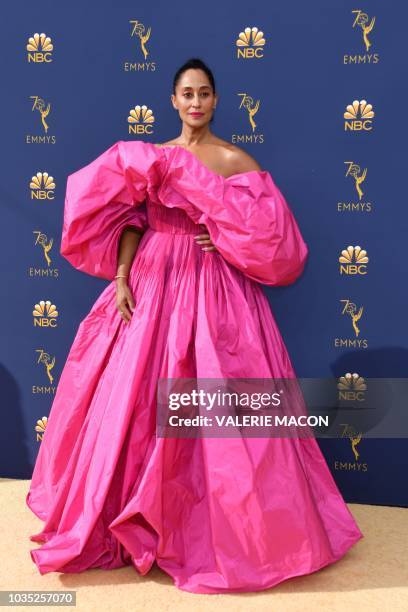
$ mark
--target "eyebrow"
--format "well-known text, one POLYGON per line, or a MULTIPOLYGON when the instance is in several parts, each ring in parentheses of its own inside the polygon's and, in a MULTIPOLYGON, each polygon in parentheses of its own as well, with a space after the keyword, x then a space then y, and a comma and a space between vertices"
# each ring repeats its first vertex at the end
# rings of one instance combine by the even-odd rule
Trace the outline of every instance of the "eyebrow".
MULTIPOLYGON (((203 85, 198 89, 205 88, 212 88, 208 85, 203 85)), ((190 86, 184 86, 183 89, 194 89, 190 86)))

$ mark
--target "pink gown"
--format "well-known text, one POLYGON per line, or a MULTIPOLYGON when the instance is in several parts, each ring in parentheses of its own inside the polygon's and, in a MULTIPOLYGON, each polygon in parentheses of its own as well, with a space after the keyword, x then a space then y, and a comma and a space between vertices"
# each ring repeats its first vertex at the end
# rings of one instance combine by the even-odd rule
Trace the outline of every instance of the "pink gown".
POLYGON ((308 574, 340 559, 363 536, 334 481, 315 438, 167 438, 155 436, 157 378, 244 378, 295 377, 294 370, 261 284, 276 286, 292 284, 302 273, 309 252, 290 208, 268 171, 250 171, 223 178, 209 169, 189 151, 180 146, 162 146, 139 141, 118 141, 93 161, 68 177, 60 253, 77 269, 110 281, 80 324, 60 378, 26 498, 27 505, 44 522, 42 530, 29 539, 42 545, 29 551, 40 573, 57 572, 72 573, 94 568, 112 569, 131 564, 143 576, 155 563, 171 577, 178 588, 194 593, 216 593, 263 590, 294 576, 308 574), (129 283, 136 305, 129 323, 123 321, 115 305, 115 280, 119 236, 128 224, 144 232, 130 270, 129 283), (205 251, 192 238, 206 228, 217 251, 205 251))

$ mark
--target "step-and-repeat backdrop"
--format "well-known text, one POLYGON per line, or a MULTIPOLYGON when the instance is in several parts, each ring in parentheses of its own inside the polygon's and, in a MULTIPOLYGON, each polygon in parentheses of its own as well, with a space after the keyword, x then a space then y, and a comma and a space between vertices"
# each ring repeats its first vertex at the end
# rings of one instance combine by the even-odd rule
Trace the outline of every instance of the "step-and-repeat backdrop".
MULTIPOLYGON (((2 477, 30 478, 65 359, 79 325, 108 282, 76 271, 59 253, 67 175, 90 162, 117 140, 164 142, 180 134, 180 120, 170 101, 173 75, 190 56, 202 58, 214 72, 219 101, 211 131, 248 151, 273 177, 292 209, 311 252, 304 275, 289 287, 264 287, 298 376, 331 379, 343 401, 353 401, 363 409, 370 378, 401 379, 408 375, 406 248, 407 214, 405 192, 407 135, 404 105, 407 91, 402 40, 408 9, 401 1, 397 9, 372 0, 364 5, 346 1, 329 4, 325 1, 251 4, 241 0, 192 4, 178 0, 138 4, 127 0, 117 3, 101 0, 88 3, 8 3, 3 27, 1 176, 2 270, 1 285, 3 293, 1 380, 2 415, 0 468, 2 477)), ((346 501, 407 506, 407 432, 376 439, 344 417, 338 424, 338 436, 317 439, 346 501)), ((383 396, 383 412, 393 411, 393 386, 383 396)))

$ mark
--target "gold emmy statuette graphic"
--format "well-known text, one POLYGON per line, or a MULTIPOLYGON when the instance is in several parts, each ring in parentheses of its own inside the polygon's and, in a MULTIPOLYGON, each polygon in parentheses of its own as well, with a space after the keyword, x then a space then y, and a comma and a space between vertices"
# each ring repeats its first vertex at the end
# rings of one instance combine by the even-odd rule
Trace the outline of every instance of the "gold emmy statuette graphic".
POLYGON ((352 401, 358 400, 359 401, 364 401, 364 392, 367 388, 364 378, 357 373, 347 373, 343 376, 339 377, 337 387, 339 391, 339 399, 343 400, 352 401))
POLYGON ((351 161, 348 161, 344 164, 348 164, 348 168, 345 177, 349 176, 353 177, 355 182, 355 186, 358 196, 360 202, 364 193, 360 186, 364 182, 367 175, 367 167, 362 172, 360 166, 351 161))
POLYGON ((34 306, 33 314, 34 318, 33 323, 35 327, 57 327, 57 322, 58 312, 55 305, 52 304, 50 300, 42 300, 34 306))
POLYGON ((151 27, 149 27, 145 35, 145 26, 140 22, 136 20, 130 20, 130 23, 134 25, 130 36, 137 36, 139 39, 140 45, 145 61, 149 52, 145 46, 150 37, 151 31, 151 27))
POLYGON ((51 384, 53 383, 54 379, 51 372, 55 365, 56 360, 55 356, 51 359, 50 355, 42 349, 38 349, 35 351, 39 353, 39 355, 37 363, 39 364, 41 363, 45 366, 46 373, 51 384))
POLYGON ((347 105, 346 110, 343 115, 346 120, 344 126, 345 131, 361 131, 363 130, 368 131, 372 130, 372 122, 371 120, 374 116, 373 106, 365 100, 354 100, 352 104, 347 105))
POLYGON ((32 176, 31 181, 29 186, 31 190, 31 199, 43 200, 46 199, 54 199, 54 191, 56 187, 53 177, 46 172, 37 172, 37 175, 32 176))
POLYGON ((29 37, 27 46, 26 47, 28 54, 27 56, 28 62, 41 63, 45 62, 48 63, 52 61, 52 55, 53 45, 51 42, 51 38, 47 36, 43 33, 36 33, 31 37, 29 37))
POLYGON ((51 260, 48 254, 52 247, 53 243, 53 238, 51 238, 47 243, 47 236, 38 230, 34 230, 33 233, 38 235, 37 236, 35 243, 35 245, 39 244, 42 247, 44 256, 46 260, 48 266, 50 266, 51 262, 51 260))
POLYGON ((360 330, 357 325, 357 321, 358 322, 362 316, 363 310, 363 306, 359 307, 358 313, 356 305, 349 300, 339 300, 342 302, 346 302, 341 315, 347 314, 352 318, 352 324, 356 337, 358 337, 360 330))
POLYGON ((357 448, 361 441, 362 437, 362 433, 358 433, 348 424, 343 424, 344 429, 343 429, 341 437, 350 439, 351 447, 355 460, 358 461, 360 454, 357 448))
POLYGON ((129 115, 127 119, 129 126, 129 134, 142 134, 144 133, 149 134, 153 133, 152 125, 155 121, 153 113, 151 109, 148 109, 146 105, 137 105, 129 111, 129 115))
POLYGON ((265 42, 264 33, 256 27, 246 27, 244 31, 240 32, 236 41, 237 54, 237 58, 262 58, 265 42))
POLYGON ((242 97, 241 103, 239 107, 241 109, 243 106, 247 110, 248 114, 248 119, 252 128, 252 131, 255 131, 256 124, 253 118, 258 111, 260 104, 259 98, 255 104, 253 98, 244 93, 237 94, 242 97))
POLYGON ((38 441, 42 441, 46 428, 48 420, 49 419, 45 416, 44 415, 41 419, 37 420, 35 428, 34 428, 37 433, 36 440, 38 441))
POLYGON ((355 275, 359 274, 363 275, 367 274, 367 268, 366 264, 368 263, 369 259, 366 251, 359 246, 354 246, 349 245, 346 249, 342 250, 338 260, 340 263, 340 274, 355 275))
POLYGON ((368 34, 373 30, 376 18, 372 16, 370 23, 368 23, 369 19, 368 15, 360 10, 354 10, 351 12, 356 14, 356 17, 353 23, 353 29, 357 26, 361 28, 362 32, 363 39, 365 47, 367 53, 372 45, 368 38, 368 34))
POLYGON ((43 125, 45 132, 47 133, 49 127, 45 120, 45 118, 49 115, 50 109, 50 104, 49 102, 46 108, 45 105, 46 105, 45 101, 37 96, 30 96, 30 98, 34 99, 34 103, 32 109, 32 111, 37 110, 40 112, 41 117, 41 121, 43 125))

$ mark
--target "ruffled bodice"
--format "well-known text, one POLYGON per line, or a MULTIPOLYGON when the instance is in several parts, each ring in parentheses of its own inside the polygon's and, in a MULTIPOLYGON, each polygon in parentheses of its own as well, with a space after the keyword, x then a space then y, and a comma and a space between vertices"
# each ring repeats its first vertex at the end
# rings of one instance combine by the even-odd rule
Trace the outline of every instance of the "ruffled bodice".
POLYGON ((206 229, 204 224, 195 224, 183 210, 176 208, 166 208, 156 201, 149 195, 146 195, 146 217, 147 227, 154 231, 173 234, 181 234, 196 235, 204 232, 206 229))

